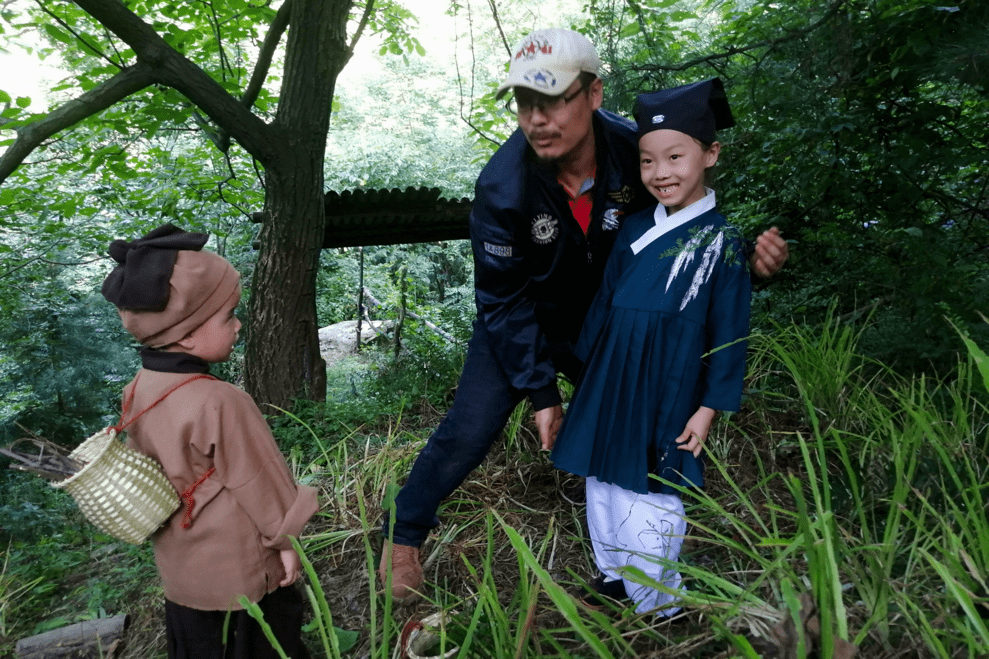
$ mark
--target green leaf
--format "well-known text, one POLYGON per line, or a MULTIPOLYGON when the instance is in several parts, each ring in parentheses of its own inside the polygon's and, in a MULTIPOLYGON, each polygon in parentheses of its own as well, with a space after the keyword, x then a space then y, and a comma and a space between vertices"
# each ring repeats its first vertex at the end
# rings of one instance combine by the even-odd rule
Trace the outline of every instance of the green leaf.
POLYGON ((46 34, 53 39, 60 42, 74 47, 78 45, 78 41, 74 36, 57 26, 50 24, 43 24, 43 28, 46 34))
POLYGON ((238 601, 241 605, 248 613, 258 623, 261 628, 263 633, 270 643, 281 659, 289 659, 278 642, 270 625, 264 618, 264 616, 258 604, 251 602, 246 596, 241 596, 238 601))
MULTIPOLYGON (((964 332, 949 320, 949 321, 962 339, 969 353, 979 370, 983 378, 983 383, 987 391, 989 391, 989 356, 964 332)), ((989 321, 983 316, 983 320, 989 321)))
POLYGON ((623 27, 619 35, 622 38, 628 38, 637 34, 641 31, 640 24, 636 22, 632 22, 623 27))
POLYGON ((675 11, 670 14, 670 19, 676 22, 681 22, 689 20, 693 20, 697 19, 697 15, 691 12, 683 11, 675 11))

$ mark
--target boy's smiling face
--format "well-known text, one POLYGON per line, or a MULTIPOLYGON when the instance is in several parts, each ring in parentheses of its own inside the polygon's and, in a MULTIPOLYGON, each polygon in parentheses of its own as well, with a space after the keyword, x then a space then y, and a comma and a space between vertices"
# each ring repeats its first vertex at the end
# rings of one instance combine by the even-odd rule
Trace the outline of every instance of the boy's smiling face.
POLYGON ((704 150, 700 142, 682 132, 666 129, 647 132, 639 139, 640 173, 642 182, 652 195, 672 214, 703 198, 705 194, 704 182, 706 169, 713 166, 717 161, 721 145, 715 141, 708 150, 704 150))

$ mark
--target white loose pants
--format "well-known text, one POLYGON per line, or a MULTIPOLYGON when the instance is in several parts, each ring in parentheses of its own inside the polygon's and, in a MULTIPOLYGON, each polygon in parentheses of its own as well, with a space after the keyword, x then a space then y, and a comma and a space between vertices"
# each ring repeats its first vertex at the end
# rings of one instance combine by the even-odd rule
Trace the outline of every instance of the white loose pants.
POLYGON ((679 607, 670 607, 679 597, 635 582, 623 576, 622 569, 627 566, 638 568, 648 577, 674 590, 682 590, 681 574, 672 566, 659 564, 656 559, 665 559, 670 562, 677 561, 686 531, 686 523, 683 504, 679 496, 655 493, 639 494, 588 476, 586 480, 587 519, 596 563, 607 580, 622 579, 627 593, 636 605, 636 612, 641 613, 663 606, 661 615, 669 616, 679 611, 679 607))

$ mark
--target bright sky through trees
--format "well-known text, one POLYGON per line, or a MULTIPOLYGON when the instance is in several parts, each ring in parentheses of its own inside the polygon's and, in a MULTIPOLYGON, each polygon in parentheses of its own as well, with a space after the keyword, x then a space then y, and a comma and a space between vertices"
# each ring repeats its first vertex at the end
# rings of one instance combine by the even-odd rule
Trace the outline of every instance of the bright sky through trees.
MULTIPOLYGON (((455 75, 454 58, 456 52, 462 70, 470 64, 469 41, 462 36, 458 42, 455 34, 465 32, 467 25, 466 12, 456 19, 447 13, 448 4, 431 0, 405 0, 404 4, 418 19, 418 28, 413 31, 426 51, 425 59, 443 65, 451 77, 455 75)), ((42 113, 50 109, 46 91, 65 74, 59 68, 60 61, 57 54, 50 55, 45 61, 40 61, 36 54, 28 54, 12 43, 11 35, 5 35, 0 47, 0 88, 12 97, 26 96, 32 99, 31 110, 42 113)), ((383 42, 380 35, 367 34, 359 42, 354 56, 338 78, 338 85, 343 89, 353 81, 379 74, 384 63, 374 57, 383 42)), ((557 2, 534 3, 525 9, 525 21, 534 26, 559 26, 562 16, 575 14, 580 9, 573 1, 563 0, 557 2)), ((490 12, 485 4, 475 8, 475 20, 486 25, 490 22, 490 12)), ((26 32, 16 38, 21 44, 41 43, 33 33, 26 32)), ((27 10, 28 0, 13 0, 11 7, 14 11, 27 10)), ((487 58, 489 54, 479 53, 478 58, 487 58)), ((500 58, 502 54, 500 50, 495 55, 500 58)))
MULTIPOLYGON (((44 112, 48 110, 46 91, 53 83, 64 75, 58 69, 58 57, 54 55, 42 63, 35 54, 28 54, 19 48, 10 44, 9 35, 5 35, 0 45, 0 89, 6 92, 13 98, 26 96, 32 99, 31 109, 36 112, 44 112)), ((13 7, 24 7, 27 3, 23 0, 15 0, 13 7)), ((30 39, 35 35, 26 35, 30 39)))

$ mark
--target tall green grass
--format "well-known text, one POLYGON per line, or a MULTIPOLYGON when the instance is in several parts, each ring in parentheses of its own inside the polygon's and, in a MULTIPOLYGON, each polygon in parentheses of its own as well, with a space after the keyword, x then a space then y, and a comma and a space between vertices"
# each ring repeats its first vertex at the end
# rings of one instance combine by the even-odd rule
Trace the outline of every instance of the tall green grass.
MULTIPOLYGON (((800 622, 801 594, 809 593, 816 607, 821 634, 805 638, 801 624, 796 656, 807 656, 814 642, 822 656, 831 656, 839 639, 859 645, 862 656, 989 657, 986 587, 989 561, 989 523, 987 517, 989 414, 986 408, 989 360, 971 341, 952 378, 940 382, 922 378, 905 380, 855 354, 860 331, 833 320, 818 328, 787 327, 752 339, 753 371, 762 375, 753 386, 763 392, 749 400, 756 423, 727 422, 722 429, 730 446, 714 452, 711 466, 722 485, 720 491, 701 495, 690 513, 698 542, 718 558, 714 565, 692 562, 689 556, 677 566, 690 584, 683 605, 710 620, 711 643, 729 643, 743 656, 757 656, 749 640, 767 635, 783 616, 800 622), (740 478, 730 459, 743 450, 754 456, 755 472, 740 478), (780 409, 802 416, 799 430, 773 428, 780 409), (791 454, 786 471, 778 469, 780 451, 791 454)), ((527 538, 494 512, 484 516, 490 552, 496 527, 506 534, 519 560, 515 592, 499 593, 491 576, 492 562, 465 566, 475 584, 473 601, 437 600, 437 607, 449 607, 452 616, 440 635, 463 656, 629 656, 635 646, 664 647, 648 618, 624 617, 621 630, 611 617, 579 607, 571 595, 574 584, 556 582, 545 565, 553 528, 527 538), (532 626, 534 609, 555 611, 559 624, 551 629, 532 626)), ((385 657, 387 639, 373 655, 385 657)), ((516 418, 511 436, 516 437, 521 420, 516 418)), ((650 583, 642 574, 630 578, 650 583)))
MULTIPOLYGON (((592 570, 588 551, 571 552, 562 566, 558 550, 563 541, 585 543, 572 519, 583 514, 582 507, 562 502, 542 525, 518 521, 534 511, 531 502, 500 499, 485 506, 468 492, 456 494, 446 503, 444 525, 425 548, 428 603, 418 610, 446 612, 436 633, 436 654, 456 648, 460 657, 757 656, 758 639, 772 638, 781 620, 792 619, 796 632, 791 657, 827 656, 844 641, 858 645, 860 657, 989 657, 989 520, 989 360, 984 349, 963 336, 967 350, 950 377, 904 379, 856 354, 861 330, 832 319, 819 328, 788 326, 750 339, 750 392, 743 411, 719 422, 709 444, 709 486, 688 505, 692 547, 676 566, 689 586, 682 599, 691 620, 678 632, 628 610, 590 611, 572 597, 592 570), (808 601, 813 602, 820 634, 800 625, 808 601)), ((313 478, 323 490, 320 531, 300 544, 313 613, 308 640, 326 657, 347 656, 351 642, 369 659, 394 658, 410 610, 397 608, 376 580, 379 508, 388 502, 430 432, 393 420, 384 436, 362 436, 357 429, 326 438, 305 420, 296 418, 300 432, 311 434, 312 465, 299 461, 298 475, 313 478), (368 609, 366 627, 344 631, 333 628, 341 597, 326 588, 322 562, 347 563, 364 586, 368 609)), ((533 450, 523 405, 512 422, 506 456, 486 463, 471 481, 480 488, 506 472, 524 479, 527 470, 543 467, 538 460, 512 458, 512 454, 533 450)), ((7 567, 0 575, 0 611, 8 624, 16 616, 18 603, 30 597, 7 567)), ((629 573, 629 578, 650 584, 643 574, 629 573)))

